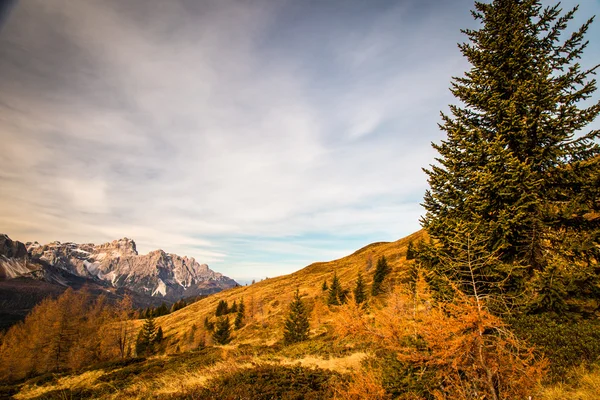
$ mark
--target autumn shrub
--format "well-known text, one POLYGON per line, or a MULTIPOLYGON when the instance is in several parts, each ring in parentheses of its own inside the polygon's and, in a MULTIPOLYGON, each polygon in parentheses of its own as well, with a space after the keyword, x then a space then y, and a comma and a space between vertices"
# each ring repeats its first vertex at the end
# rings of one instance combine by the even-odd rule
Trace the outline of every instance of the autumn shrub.
POLYGON ((381 377, 372 369, 367 370, 362 370, 353 372, 349 380, 338 380, 333 388, 335 400, 361 400, 365 399, 374 400, 387 400, 392 398, 388 393, 382 384, 381 377))
POLYGON ((581 364, 589 364, 600 360, 600 320, 594 319, 569 319, 549 313, 533 315, 523 315, 511 320, 511 325, 517 335, 533 345, 539 352, 544 354, 549 359, 550 377, 553 381, 563 380, 570 377, 573 368, 581 364))
POLYGON ((315 368, 309 368, 298 366, 285 366, 264 364, 252 368, 239 370, 229 374, 219 376, 210 381, 205 388, 200 389, 181 398, 210 399, 220 400, 239 399, 268 400, 272 399, 289 400, 303 399, 308 400, 327 399, 333 397, 333 382, 341 376, 337 372, 315 368))
POLYGON ((420 278, 414 289, 404 288, 393 293, 388 297, 385 306, 370 313, 350 303, 340 308, 336 321, 336 331, 341 337, 354 336, 370 343, 376 349, 394 354, 401 365, 410 365, 413 370, 397 369, 399 384, 411 387, 418 383, 416 395, 421 393, 421 397, 462 399, 479 398, 493 399, 506 398, 526 398, 534 393, 536 386, 544 374, 545 362, 534 357, 533 350, 515 336, 501 319, 486 311, 484 304, 479 300, 457 293, 453 303, 435 303, 424 280, 420 278), (429 371, 428 378, 420 383, 412 377, 419 377, 420 371, 429 371))
POLYGON ((131 300, 126 297, 119 305, 110 305, 102 295, 93 302, 85 289, 78 292, 69 289, 56 299, 46 299, 36 306, 27 316, 25 321, 10 328, 4 337, 0 346, 0 381, 15 381, 41 374, 78 370, 102 362, 126 358, 126 351, 132 343, 131 323, 129 319, 131 300))

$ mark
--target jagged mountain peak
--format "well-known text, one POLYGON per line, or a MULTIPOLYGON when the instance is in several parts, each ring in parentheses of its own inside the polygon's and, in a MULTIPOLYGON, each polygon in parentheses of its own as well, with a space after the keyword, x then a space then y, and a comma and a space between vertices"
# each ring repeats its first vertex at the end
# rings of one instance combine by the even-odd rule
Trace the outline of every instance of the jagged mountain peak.
POLYGON ((7 258, 19 259, 23 259, 27 257, 27 250, 24 244, 18 241, 14 241, 10 239, 8 235, 4 234, 0 234, 0 256, 7 258))
MULTIPOLYGON (((20 243, 19 252, 35 260, 39 260, 78 276, 104 282, 117 288, 127 288, 142 293, 154 296, 160 296, 170 299, 213 293, 237 285, 235 281, 217 272, 211 270, 208 265, 197 262, 194 258, 168 253, 161 249, 154 250, 145 255, 139 255, 134 240, 126 237, 97 245, 92 243, 78 244, 71 242, 62 243, 57 241, 42 245, 37 242, 28 242, 26 246, 20 243)), ((10 259, 15 252, 11 250, 15 245, 5 234, 0 239, 0 255, 6 253, 10 259)))

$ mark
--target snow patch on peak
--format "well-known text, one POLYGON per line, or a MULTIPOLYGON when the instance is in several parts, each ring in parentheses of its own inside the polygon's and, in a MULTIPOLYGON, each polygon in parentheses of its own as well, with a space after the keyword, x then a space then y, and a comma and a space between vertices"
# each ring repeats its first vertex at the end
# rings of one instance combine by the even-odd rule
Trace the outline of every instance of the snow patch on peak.
POLYGON ((158 285, 154 291, 153 290, 152 296, 154 296, 158 293, 162 295, 164 297, 166 294, 166 286, 164 282, 160 279, 158 281, 158 285))

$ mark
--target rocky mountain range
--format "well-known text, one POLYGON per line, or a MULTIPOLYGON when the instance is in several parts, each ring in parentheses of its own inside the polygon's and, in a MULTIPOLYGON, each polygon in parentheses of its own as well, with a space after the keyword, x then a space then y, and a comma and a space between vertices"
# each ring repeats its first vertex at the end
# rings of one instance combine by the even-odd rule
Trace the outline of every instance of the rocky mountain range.
POLYGON ((14 278, 20 276, 39 275, 39 265, 34 270, 27 265, 41 261, 43 266, 48 265, 76 276, 106 283, 110 286, 118 288, 126 288, 144 294, 174 300, 184 297, 213 293, 236 285, 235 281, 217 272, 213 271, 205 264, 198 263, 195 259, 166 253, 162 250, 156 250, 144 255, 139 255, 134 240, 125 238, 98 245, 55 242, 43 245, 36 242, 23 244, 17 241, 13 241, 6 235, 0 235, 0 279, 14 278))
POLYGON ((198 263, 195 259, 167 253, 162 250, 156 250, 144 255, 139 255, 134 240, 125 238, 98 245, 54 242, 43 245, 36 242, 23 243, 11 240, 6 234, 0 234, 0 309, 12 313, 18 308, 17 319, 44 297, 56 295, 70 287, 77 289, 84 286, 98 293, 107 293, 117 297, 126 293, 131 294, 139 307, 154 306, 164 301, 168 304, 182 298, 210 294, 238 285, 235 281, 217 272, 213 271, 205 264, 198 263))

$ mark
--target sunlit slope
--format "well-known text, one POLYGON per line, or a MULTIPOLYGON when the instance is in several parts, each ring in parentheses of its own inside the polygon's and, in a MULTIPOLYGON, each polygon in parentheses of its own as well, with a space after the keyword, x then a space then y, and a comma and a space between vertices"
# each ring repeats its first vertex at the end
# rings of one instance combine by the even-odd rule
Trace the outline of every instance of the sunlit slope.
MULTIPOLYGON (((378 259, 384 254, 392 271, 387 279, 391 282, 401 279, 407 271, 406 251, 409 243, 425 239, 426 232, 420 231, 394 242, 379 242, 368 245, 350 255, 334 261, 314 263, 292 274, 267 279, 252 285, 234 288, 215 294, 171 314, 157 319, 157 323, 162 327, 168 342, 168 350, 173 351, 178 345, 182 351, 194 345, 188 340, 194 324, 197 328, 194 333, 196 340, 203 335, 210 344, 210 335, 204 328, 204 321, 207 316, 213 321, 217 320, 214 315, 219 300, 224 300, 231 304, 235 301, 239 304, 243 297, 246 308, 245 327, 232 333, 232 344, 249 342, 271 344, 281 339, 284 321, 287 315, 287 308, 294 291, 299 288, 302 298, 310 308, 321 307, 326 294, 322 289, 323 281, 330 283, 335 271, 345 289, 353 289, 359 270, 370 287, 378 259)), ((319 330, 314 321, 312 321, 313 333, 319 330)), ((228 314, 232 325, 236 314, 228 314)))

